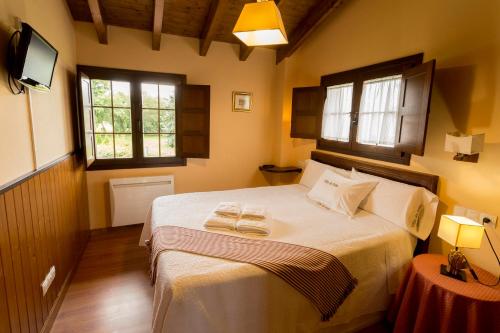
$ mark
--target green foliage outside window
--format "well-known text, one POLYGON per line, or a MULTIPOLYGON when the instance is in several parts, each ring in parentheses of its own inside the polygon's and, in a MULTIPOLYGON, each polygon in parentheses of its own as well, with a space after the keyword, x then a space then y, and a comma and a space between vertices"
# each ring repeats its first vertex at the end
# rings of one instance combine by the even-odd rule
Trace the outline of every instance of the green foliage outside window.
MULTIPOLYGON (((128 158, 133 158, 130 82, 126 82, 103 80, 91 80, 96 152, 97 159, 128 158)), ((175 156, 175 86, 142 83, 141 88, 142 105, 143 141, 144 157, 160 157, 175 156)))

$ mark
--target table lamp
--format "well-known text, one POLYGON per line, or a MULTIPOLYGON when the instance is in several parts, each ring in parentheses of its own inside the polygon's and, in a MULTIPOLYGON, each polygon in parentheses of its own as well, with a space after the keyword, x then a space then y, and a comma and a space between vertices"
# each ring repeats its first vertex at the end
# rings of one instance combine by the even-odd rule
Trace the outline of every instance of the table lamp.
POLYGON ((442 215, 438 231, 438 237, 439 237, 456 248, 448 253, 448 265, 441 265, 441 274, 460 280, 466 281, 465 272, 462 270, 468 266, 468 262, 463 253, 459 249, 460 247, 465 248, 479 248, 481 244, 484 226, 468 218, 462 216, 442 215))

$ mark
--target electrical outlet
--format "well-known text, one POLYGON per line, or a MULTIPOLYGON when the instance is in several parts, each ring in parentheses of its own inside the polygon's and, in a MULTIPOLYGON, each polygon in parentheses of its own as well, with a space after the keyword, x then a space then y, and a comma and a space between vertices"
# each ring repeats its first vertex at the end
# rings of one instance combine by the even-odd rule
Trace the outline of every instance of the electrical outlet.
POLYGON ((489 225, 493 227, 494 228, 496 228, 496 225, 498 218, 497 216, 482 212, 479 212, 475 210, 458 205, 455 205, 453 211, 453 215, 462 216, 464 216, 470 219, 479 223, 484 224, 484 220, 485 218, 490 220, 490 221, 489 225))
POLYGON ((466 216, 466 213, 467 209, 465 207, 457 205, 454 206, 453 215, 460 216, 466 216))
POLYGON ((478 211, 471 209, 467 209, 465 216, 466 217, 474 221, 479 222, 480 222, 480 213, 478 211))
POLYGON ((487 220, 491 221, 488 223, 494 228, 496 228, 497 218, 498 220, 497 216, 492 215, 485 213, 480 213, 480 223, 489 224, 484 221, 487 220))
POLYGON ((56 274, 55 266, 52 266, 47 274, 45 278, 42 282, 41 285, 43 293, 43 296, 45 296, 52 283, 55 278, 56 274))

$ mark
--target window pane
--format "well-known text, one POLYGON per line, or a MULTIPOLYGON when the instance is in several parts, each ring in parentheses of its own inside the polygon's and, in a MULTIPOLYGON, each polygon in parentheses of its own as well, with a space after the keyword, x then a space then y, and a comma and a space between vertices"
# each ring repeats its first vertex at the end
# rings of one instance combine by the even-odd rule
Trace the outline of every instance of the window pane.
POLYGON ((104 80, 91 80, 92 96, 92 104, 95 106, 111 106, 111 85, 110 81, 104 80))
POLYGON ((158 85, 156 84, 150 84, 143 83, 141 84, 142 98, 142 107, 145 108, 158 108, 158 85))
POLYGON ((357 142, 364 144, 394 147, 395 143, 397 116, 402 75, 397 75, 373 80, 364 81, 359 113, 357 138, 357 142))
POLYGON ((113 81, 112 83, 113 101, 113 106, 116 107, 130 107, 130 83, 128 82, 113 81))
POLYGON ((96 107, 95 109, 94 107, 94 123, 95 129, 93 130, 97 133, 112 133, 113 131, 112 112, 112 108, 100 108, 96 107))
POLYGON ((167 157, 174 156, 176 155, 175 146, 175 135, 173 134, 161 134, 160 136, 161 156, 162 157, 167 157))
POLYGON ((116 134, 115 137, 115 144, 116 158, 132 158, 133 156, 132 145, 132 135, 130 134, 116 134))
POLYGON ((175 107, 175 86, 167 85, 160 85, 159 87, 160 101, 160 108, 165 109, 174 109, 175 107))
POLYGON ((159 132, 158 121, 158 110, 145 109, 144 111, 143 109, 143 119, 142 117, 143 125, 143 132, 146 133, 157 133, 159 132))
POLYGON ((329 140, 333 140, 345 142, 349 142, 349 136, 350 130, 351 118, 350 114, 339 114, 324 115, 323 120, 323 131, 322 138, 329 140))
POLYGON ((115 133, 131 133, 131 113, 130 109, 122 108, 118 108, 114 109, 114 129, 115 133))
POLYGON ((160 131, 163 133, 175 133, 175 111, 160 110, 160 131))
POLYGON ((329 140, 333 140, 347 142, 349 141, 349 137, 351 120, 352 98, 353 90, 353 83, 345 84, 327 87, 327 96, 325 101, 323 113, 322 138, 329 140))
POLYGON ((143 143, 144 157, 159 157, 159 135, 157 134, 144 134, 143 137, 143 143))
POLYGON ((113 139, 113 134, 96 134, 95 136, 96 148, 96 158, 99 159, 107 159, 114 158, 113 139))

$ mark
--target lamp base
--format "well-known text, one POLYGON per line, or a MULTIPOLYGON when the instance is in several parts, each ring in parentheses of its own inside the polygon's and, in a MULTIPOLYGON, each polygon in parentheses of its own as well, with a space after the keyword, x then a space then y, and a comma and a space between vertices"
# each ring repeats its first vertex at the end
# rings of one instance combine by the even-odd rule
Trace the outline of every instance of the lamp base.
POLYGON ((454 272, 448 270, 448 266, 444 264, 441 264, 440 269, 440 274, 459 280, 466 282, 466 275, 464 271, 462 270, 457 270, 454 272))

